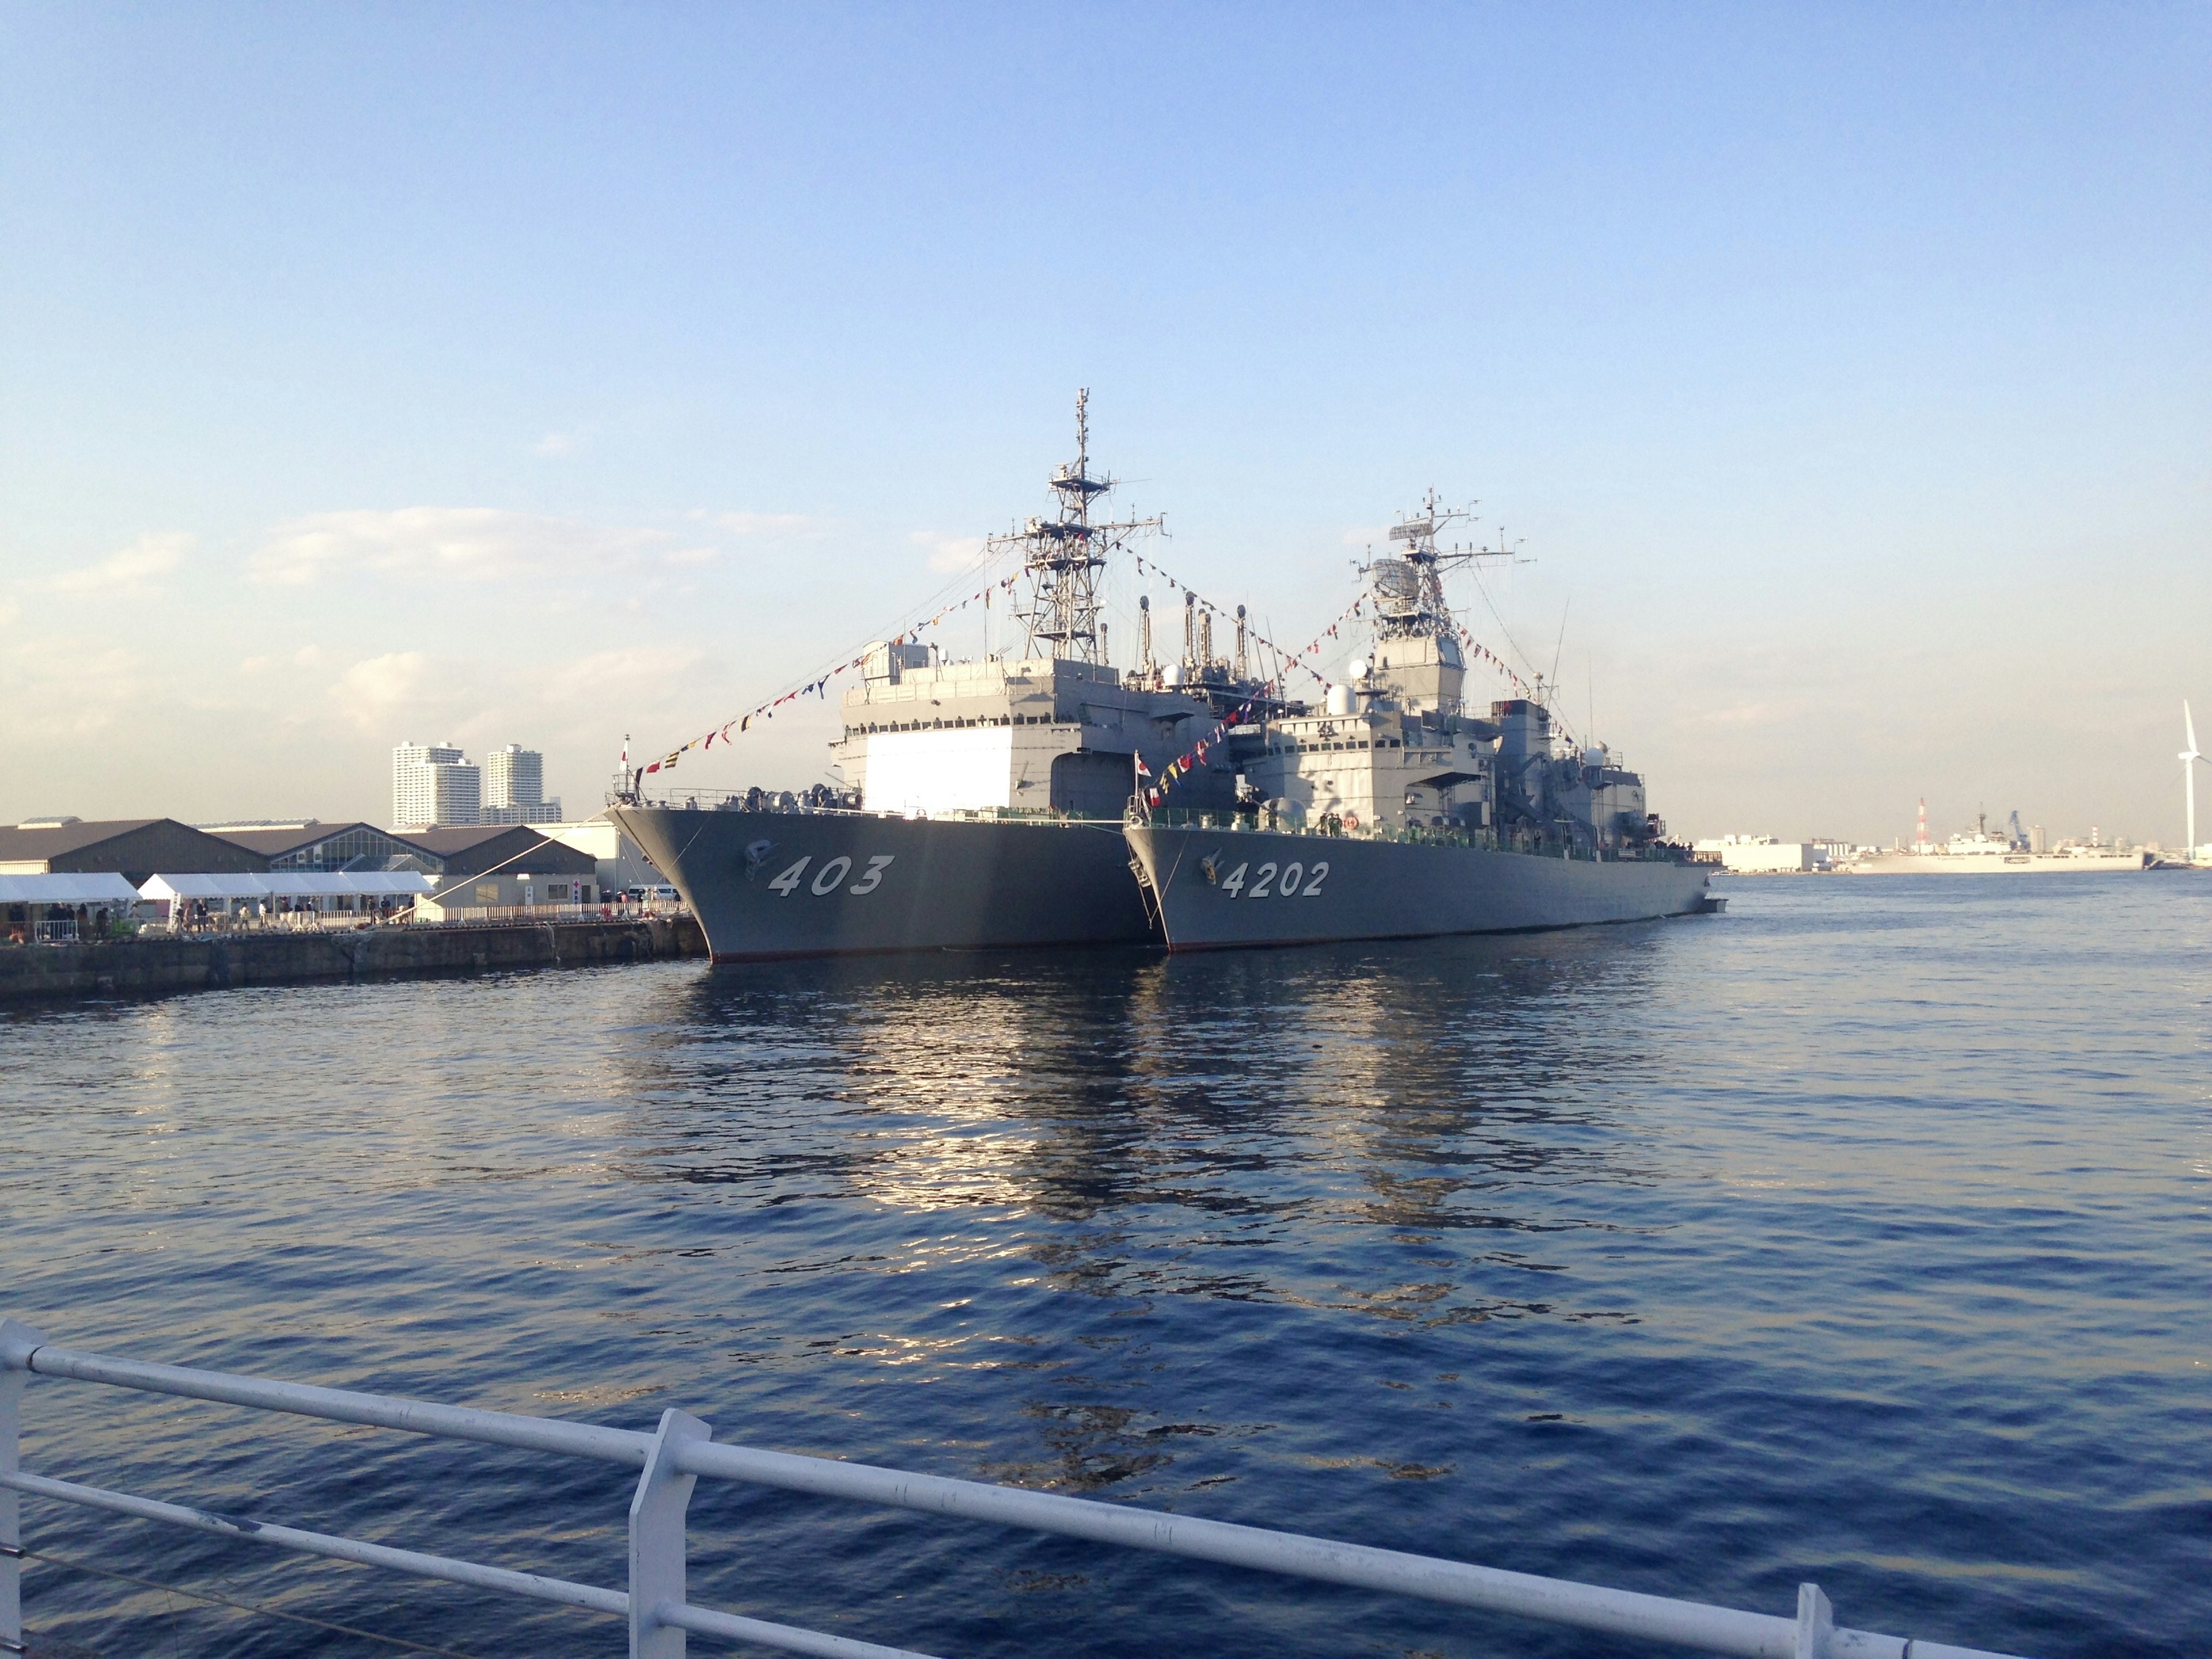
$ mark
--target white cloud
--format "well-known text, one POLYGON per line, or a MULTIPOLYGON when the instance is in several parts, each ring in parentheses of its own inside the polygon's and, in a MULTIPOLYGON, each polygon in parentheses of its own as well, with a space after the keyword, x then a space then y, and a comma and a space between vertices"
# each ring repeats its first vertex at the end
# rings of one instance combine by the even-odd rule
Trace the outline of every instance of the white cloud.
POLYGON ((331 697, 339 704, 342 714, 365 732, 376 732, 388 728, 404 710, 422 707, 432 701, 428 682, 431 667, 430 658, 421 651, 408 651, 364 659, 351 665, 331 688, 331 697))
MULTIPOLYGON (((310 645, 301 648, 282 659, 283 663, 296 668, 310 668, 318 665, 324 659, 324 653, 319 647, 310 645)), ((240 672, 250 675, 259 674, 279 664, 280 659, 270 655, 260 654, 246 658, 239 665, 240 672)))
POLYGON ((958 537, 931 531, 919 531, 909 533, 911 542, 927 550, 927 568, 938 573, 951 573, 977 568, 984 556, 986 539, 979 537, 958 537))
POLYGON ((543 696, 554 702, 586 702, 598 705, 651 702, 659 706, 683 675, 702 659, 702 653, 695 647, 671 644, 647 648, 628 648, 597 653, 556 669, 544 680, 543 696))
POLYGON ((252 564, 256 580, 276 585, 304 585, 358 568, 382 574, 470 582, 560 574, 597 574, 659 550, 665 532, 597 525, 496 509, 422 507, 388 511, 359 509, 309 515, 279 526, 252 564))
POLYGON ((70 742, 133 725, 144 726, 157 718, 161 701, 145 675, 146 663, 139 655, 118 647, 86 651, 74 636, 59 635, 14 641, 14 649, 0 654, 0 705, 8 710, 6 737, 16 742, 70 742))
POLYGON ((137 596, 151 591, 156 579, 175 569, 197 545, 197 538, 183 532, 149 532, 98 563, 61 574, 33 585, 38 590, 52 592, 106 593, 118 597, 137 596))
POLYGON ((586 434, 583 430, 569 432, 549 432, 532 447, 534 453, 545 457, 560 458, 573 454, 580 447, 586 434))
POLYGON ((700 515, 714 526, 739 536, 791 537, 821 533, 823 527, 818 520, 806 514, 743 512, 728 512, 700 515))

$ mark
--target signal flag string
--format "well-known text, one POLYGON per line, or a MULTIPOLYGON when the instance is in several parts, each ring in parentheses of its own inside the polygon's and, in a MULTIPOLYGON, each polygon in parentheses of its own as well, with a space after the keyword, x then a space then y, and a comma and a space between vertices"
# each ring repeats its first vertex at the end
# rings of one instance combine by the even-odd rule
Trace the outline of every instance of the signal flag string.
MULTIPOLYGON (((1246 633, 1276 655, 1281 665, 1297 668, 1326 686, 1327 678, 1304 660, 1329 639, 1337 638, 1340 624, 1360 613, 1366 596, 1363 593, 1303 650, 1289 653, 1263 635, 1246 619, 1246 633)), ((1140 574, 1157 575, 1171 588, 1181 591, 1200 608, 1227 622, 1234 617, 1153 562, 1133 552, 1132 556, 1140 574)))
MULTIPOLYGON (((1330 682, 1306 660, 1329 640, 1338 638, 1340 624, 1360 615, 1366 595, 1363 594, 1299 652, 1287 653, 1247 624, 1248 633, 1276 653, 1285 666, 1297 666, 1324 686, 1330 682)), ((1454 619, 1452 628, 1467 647, 1507 681, 1523 698, 1538 702, 1535 693, 1518 673, 1480 641, 1463 625, 1454 619)), ((1133 555, 1139 571, 1157 575, 1170 586, 1189 596, 1199 606, 1227 621, 1224 612, 1153 562, 1148 562, 1142 556, 1133 555)))
MULTIPOLYGON (((763 702, 644 766, 641 776, 675 768, 683 754, 696 750, 703 752, 720 742, 726 747, 732 740, 732 734, 749 732, 755 723, 774 718, 776 710, 806 696, 826 697, 826 689, 832 680, 865 665, 868 653, 864 650, 860 655, 830 667, 817 677, 763 702)), ((960 600, 945 605, 886 642, 895 647, 912 641, 917 635, 997 592, 1011 590, 1022 574, 1018 570, 960 600)))
MULTIPOLYGON (((1186 775, 1204 762, 1212 746, 1221 740, 1231 729, 1248 720, 1260 699, 1249 699, 1219 720, 1206 738, 1199 739, 1188 751, 1163 767, 1156 781, 1144 787, 1146 803, 1154 809, 1161 805, 1168 790, 1179 777, 1186 775)), ((1140 781, 1152 776, 1139 752, 1135 760, 1136 775, 1140 781)))
MULTIPOLYGON (((718 741, 727 747, 735 734, 748 732, 756 723, 773 719, 778 709, 806 696, 825 697, 829 684, 866 663, 867 653, 864 652, 718 726, 642 767, 640 776, 673 769, 685 752, 709 750, 718 741)), ((1310 661, 1328 641, 1340 638, 1340 627, 1363 615, 1366 596, 1364 592, 1301 649, 1286 651, 1245 622, 1247 635, 1275 654, 1279 669, 1296 668, 1324 686, 1330 683, 1310 661)), ((894 647, 913 641, 918 635, 996 592, 1011 591, 1023 573, 1018 569, 918 622, 887 642, 894 647)), ((1213 616, 1232 621, 1231 615, 1152 562, 1132 553, 1139 573, 1157 576, 1213 616)), ((1533 691, 1517 673, 1455 621, 1454 628, 1468 647, 1508 680, 1525 697, 1535 701, 1533 691)))

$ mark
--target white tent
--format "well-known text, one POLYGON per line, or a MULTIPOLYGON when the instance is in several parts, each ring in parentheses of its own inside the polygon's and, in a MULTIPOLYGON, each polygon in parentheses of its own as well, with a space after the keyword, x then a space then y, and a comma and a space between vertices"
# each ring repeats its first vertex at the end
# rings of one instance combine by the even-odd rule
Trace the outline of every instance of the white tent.
POLYGON ((258 875, 240 873, 193 873, 172 875, 156 874, 137 890, 136 896, 154 901, 222 899, 258 899, 271 896, 271 890, 258 875))
POLYGON ((436 884, 428 876, 416 871, 339 872, 337 878, 350 884, 342 890, 364 895, 382 895, 409 896, 430 893, 436 884))
POLYGON ((265 897, 404 896, 429 893, 434 885, 427 876, 416 872, 273 872, 259 874, 155 874, 133 896, 152 901, 223 899, 258 899, 265 897))
POLYGON ((0 902, 63 905, 131 903, 140 896, 119 873, 64 873, 0 876, 0 902))
POLYGON ((430 892, 435 884, 425 875, 414 872, 270 872, 257 877, 271 894, 295 896, 410 896, 430 892))

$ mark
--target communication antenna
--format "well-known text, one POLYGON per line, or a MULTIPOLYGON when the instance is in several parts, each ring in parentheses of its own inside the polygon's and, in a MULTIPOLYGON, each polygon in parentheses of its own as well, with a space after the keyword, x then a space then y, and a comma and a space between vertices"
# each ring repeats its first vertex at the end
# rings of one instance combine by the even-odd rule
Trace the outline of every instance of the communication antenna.
POLYGON ((1091 477, 1088 454, 1087 388, 1081 388, 1076 398, 1076 458, 1054 471, 1049 484, 1059 503, 1054 518, 1030 518, 1023 529, 990 538, 986 547, 991 555, 1018 549, 1032 589, 1028 610, 1018 613, 1028 630, 1032 647, 1045 641, 1053 658, 1097 664, 1103 660, 1104 642, 1096 579, 1109 552, 1124 550, 1136 533, 1162 527, 1162 517, 1099 524, 1091 523, 1091 502, 1113 489, 1115 480, 1091 477))
POLYGON ((1139 666, 1146 676, 1152 676, 1156 669, 1153 650, 1152 621, 1148 596, 1139 596, 1139 666))
POLYGON ((1246 606, 1240 604, 1236 611, 1236 639, 1234 672, 1235 678, 1241 685, 1248 678, 1247 618, 1246 606))
POLYGON ((1556 692, 1559 660, 1563 647, 1565 632, 1571 606, 1571 594, 1563 607, 1562 617, 1552 664, 1550 679, 1556 692))
POLYGON ((1446 569, 1491 559, 1515 557, 1511 548, 1498 548, 1438 546, 1437 533, 1455 523, 1472 522, 1474 501, 1462 507, 1444 507, 1432 487, 1424 496, 1419 514, 1394 526, 1388 537, 1391 543, 1402 544, 1404 550, 1379 559, 1370 557, 1361 571, 1370 580, 1375 605, 1375 634, 1377 641, 1422 638, 1455 639, 1455 629, 1445 601, 1441 578, 1446 569))

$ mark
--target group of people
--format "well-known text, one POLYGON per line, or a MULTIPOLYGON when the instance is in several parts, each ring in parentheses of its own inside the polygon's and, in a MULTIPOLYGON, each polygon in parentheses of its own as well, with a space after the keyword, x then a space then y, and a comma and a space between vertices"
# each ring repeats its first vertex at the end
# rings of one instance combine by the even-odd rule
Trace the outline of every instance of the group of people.
POLYGON ((225 901, 216 901, 218 908, 211 911, 206 899, 179 900, 173 903, 168 922, 173 931, 182 933, 206 932, 243 926, 284 925, 292 919, 328 921, 343 925, 362 925, 387 921, 403 909, 410 908, 410 901, 396 896, 381 896, 370 903, 365 897, 359 909, 325 911, 307 900, 280 896, 253 901, 250 910, 233 910, 225 901))
POLYGON ((112 927, 112 913, 106 907, 15 904, 8 907, 5 942, 13 945, 52 941, 57 938, 84 939, 109 938, 112 927), (33 916, 34 910, 46 912, 43 916, 33 916))

